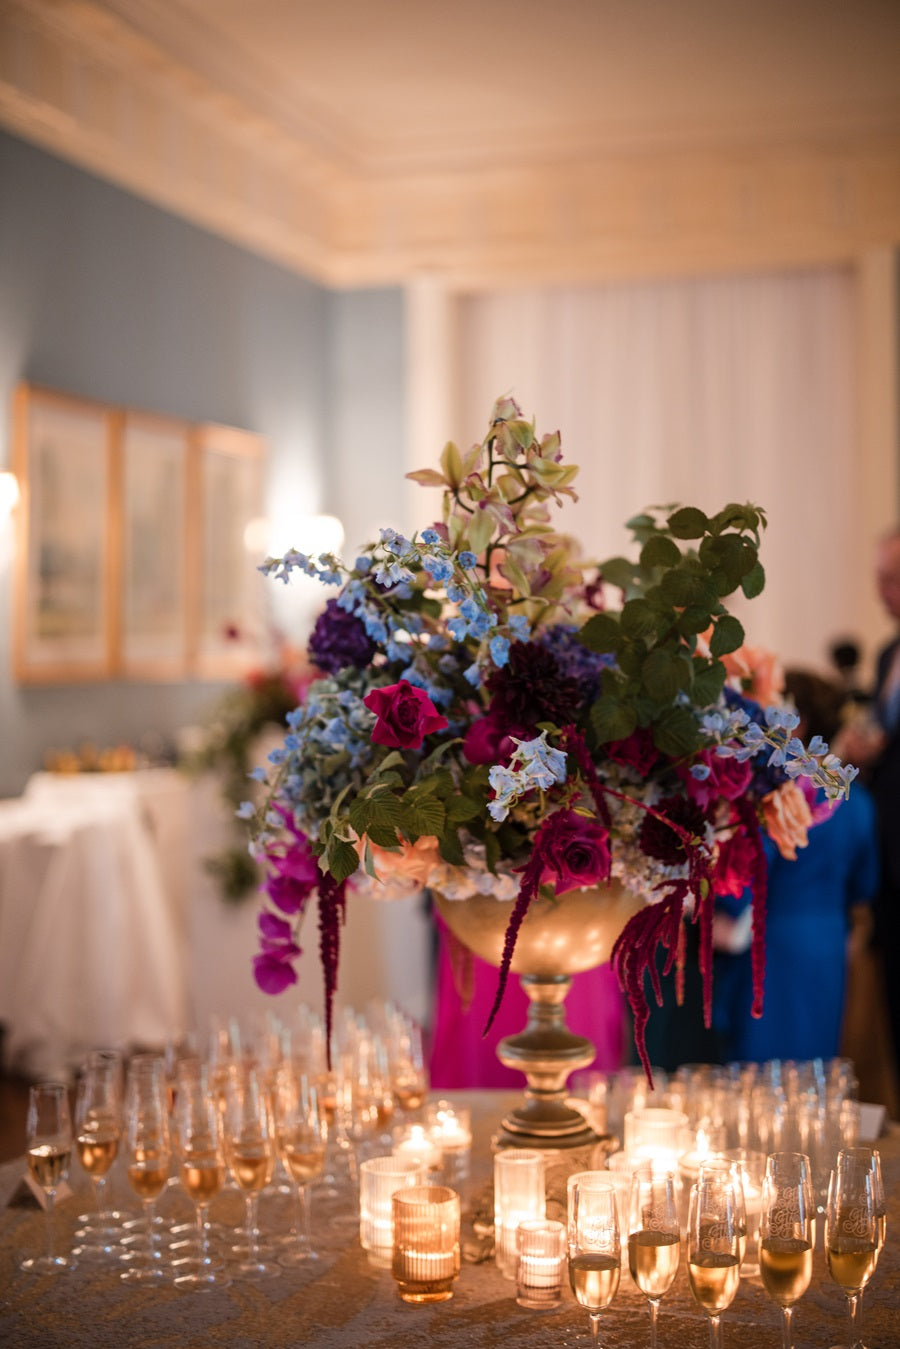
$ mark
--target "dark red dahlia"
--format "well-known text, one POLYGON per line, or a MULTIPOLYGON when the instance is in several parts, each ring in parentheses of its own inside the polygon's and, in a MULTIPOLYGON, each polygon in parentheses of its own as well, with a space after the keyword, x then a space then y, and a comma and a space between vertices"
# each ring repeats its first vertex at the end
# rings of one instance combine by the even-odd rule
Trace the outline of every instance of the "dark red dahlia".
POLYGON ((492 674, 488 687, 491 696, 490 715, 493 722, 502 729, 517 733, 533 731, 539 723, 546 721, 562 726, 575 722, 580 710, 579 690, 575 679, 563 675, 559 663, 553 653, 533 643, 514 642, 510 648, 508 665, 492 674))
POLYGON ((672 796, 659 801, 654 805, 654 814, 646 814, 640 832, 639 840, 641 849, 646 855, 673 866, 683 863, 688 859, 688 848, 681 834, 667 824, 668 820, 692 837, 704 838, 708 817, 695 802, 681 796, 672 796))

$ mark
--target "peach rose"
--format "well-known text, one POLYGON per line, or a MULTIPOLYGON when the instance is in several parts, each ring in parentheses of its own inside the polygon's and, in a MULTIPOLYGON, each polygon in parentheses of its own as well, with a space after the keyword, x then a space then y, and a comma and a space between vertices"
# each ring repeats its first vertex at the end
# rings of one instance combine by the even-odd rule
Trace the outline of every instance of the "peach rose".
POLYGON ((807 845, 809 828, 812 823, 812 816, 806 796, 795 781, 787 781, 762 799, 761 805, 766 829, 782 856, 789 860, 796 860, 796 849, 807 845))
MULTIPOLYGON (((377 879, 384 883, 397 879, 412 882, 424 888, 427 884, 432 869, 440 860, 438 840, 435 836, 422 836, 414 843, 398 838, 399 851, 395 852, 369 842, 377 879)), ((366 839, 364 835, 354 845, 362 859, 366 839)))
POLYGON ((779 701, 784 690, 784 676, 783 669, 777 656, 766 648, 745 646, 722 657, 728 678, 739 680, 741 691, 765 707, 779 701))

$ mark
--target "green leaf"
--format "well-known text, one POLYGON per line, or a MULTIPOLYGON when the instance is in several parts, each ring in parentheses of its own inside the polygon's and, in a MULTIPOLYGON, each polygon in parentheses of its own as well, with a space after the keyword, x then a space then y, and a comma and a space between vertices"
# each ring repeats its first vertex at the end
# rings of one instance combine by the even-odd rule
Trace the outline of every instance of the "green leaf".
POLYGON ((686 658, 679 653, 674 653, 663 648, 657 648, 650 652, 643 664, 641 675, 643 685, 649 695, 658 703, 671 701, 680 690, 688 686, 691 681, 691 667, 686 658))
POLYGON ((624 739, 634 731, 637 725, 637 717, 633 707, 601 696, 592 706, 590 716, 594 733, 600 743, 608 743, 624 739))
POLYGON ((464 866, 465 858, 458 832, 454 830, 449 830, 440 837, 439 844, 439 852, 444 861, 453 866, 464 866))
POLYGON ((353 874, 359 867, 359 857, 353 845, 335 836, 330 840, 326 854, 328 869, 337 882, 343 881, 353 874))
POLYGON ((705 513, 695 507, 682 507, 669 516, 667 522, 670 531, 675 538, 690 539, 700 538, 706 533, 709 526, 709 521, 705 513))
POLYGON ((741 589, 746 598, 753 599, 761 593, 765 584, 765 572, 762 564, 757 560, 753 566, 744 576, 741 582, 741 589))
POLYGON ((418 836, 441 836, 445 826, 446 814, 442 803, 430 794, 411 801, 407 798, 403 814, 402 828, 407 837, 418 836))
POLYGON ((370 782, 376 780, 382 773, 394 768, 405 767, 406 763, 404 755, 397 750, 393 750, 387 754, 373 770, 368 779, 370 782))
POLYGON ((447 820, 455 823, 462 822, 475 818, 482 810, 482 804, 473 798, 460 795, 454 795, 447 800, 446 809, 447 820))
POLYGON ((366 839, 373 844, 391 851, 399 851, 398 830, 393 826, 380 826, 370 822, 364 832, 366 839))
POLYGON ((647 652, 647 645, 643 640, 624 643, 617 656, 617 661, 620 671, 630 680, 639 680, 647 652))
POLYGON ((710 642, 710 651, 712 656, 718 658, 737 649, 743 644, 745 636, 744 629, 739 620, 730 614, 724 614, 716 622, 710 642))
POLYGON ((637 566, 630 560, 623 557, 614 557, 600 564, 599 570, 603 581, 623 590, 629 590, 639 578, 637 566))
POLYGON ((478 511, 472 516, 466 518, 466 533, 469 549, 477 555, 484 551, 492 537, 495 523, 488 510, 478 511))
POLYGON ((596 653, 616 652, 622 644, 622 634, 619 623, 612 615, 600 613, 591 617, 578 634, 579 641, 590 650, 596 653))
POLYGON ((726 673, 724 665, 718 660, 711 662, 701 657, 696 657, 694 661, 693 700, 696 706, 707 706, 716 702, 724 684, 726 673))
POLYGON ((659 611, 644 598, 634 598, 626 602, 622 609, 620 619, 621 630, 628 636, 633 638, 648 637, 656 633, 659 620, 659 611))
POLYGON ((652 730, 653 742, 662 754, 675 758, 685 756, 693 752, 700 740, 695 714, 687 707, 676 705, 666 709, 656 721, 652 730))
POLYGON ((656 534, 650 537, 642 549, 640 555, 641 566, 645 568, 677 566, 681 559, 681 551, 672 539, 662 534, 656 534))
POLYGON ((711 616, 709 608, 694 605, 690 605, 679 614, 677 621, 678 631, 683 635, 697 635, 705 631, 710 626, 711 616))
POLYGON ((659 586, 664 597, 670 604, 682 608, 696 606, 706 606, 711 610, 717 602, 718 598, 717 590, 710 577, 701 570, 685 566, 665 573, 659 586))

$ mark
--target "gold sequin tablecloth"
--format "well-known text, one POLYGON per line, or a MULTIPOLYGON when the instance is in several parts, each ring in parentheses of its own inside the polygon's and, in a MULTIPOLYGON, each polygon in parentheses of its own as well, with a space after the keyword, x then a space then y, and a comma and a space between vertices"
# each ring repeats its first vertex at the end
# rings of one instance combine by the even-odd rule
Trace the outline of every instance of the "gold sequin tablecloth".
MULTIPOLYGON (((122 1284, 113 1265, 82 1265, 63 1276, 43 1277, 21 1272, 19 1260, 44 1248, 44 1215, 33 1208, 9 1204, 25 1167, 22 1161, 0 1167, 0 1345, 5 1349, 273 1349, 313 1346, 324 1349, 489 1349, 588 1348, 588 1319, 566 1288, 561 1306, 549 1312, 528 1311, 516 1305, 514 1284, 502 1277, 491 1259, 479 1264, 464 1262, 453 1300, 426 1308, 402 1304, 389 1272, 369 1266, 349 1214, 343 1223, 314 1204, 311 1232, 322 1259, 259 1284, 236 1280, 226 1289, 185 1292, 165 1283, 151 1288, 122 1284)), ((866 1349, 900 1349, 900 1128, 879 1140, 888 1195, 888 1236, 878 1269, 864 1300, 862 1328, 866 1349)), ((822 1349, 847 1343, 847 1303, 827 1274, 819 1234, 812 1285, 795 1312, 795 1349, 822 1349)), ((735 1301, 723 1317, 724 1349, 780 1349, 780 1311, 765 1295, 758 1279, 743 1279, 735 1301)), ((707 1349, 708 1322, 692 1301, 683 1260, 676 1282, 662 1304, 659 1326, 660 1349, 707 1349)), ((650 1343, 647 1306, 625 1270, 613 1306, 603 1315, 600 1339, 604 1349, 642 1349, 650 1343)), ((475 1136, 472 1196, 477 1200, 490 1176, 490 1137, 511 1097, 497 1093, 459 1094, 455 1098, 471 1106, 475 1136)), ((78 1173, 75 1194, 57 1209, 56 1230, 59 1249, 70 1243, 76 1215, 90 1197, 78 1173)), ((192 1209, 177 1188, 163 1197, 160 1207, 173 1221, 190 1219, 192 1209)), ((235 1194, 225 1194, 216 1199, 211 1216, 222 1221, 239 1221, 242 1209, 235 1194)), ((279 1215, 265 1207, 282 1201, 263 1196, 262 1225, 279 1215)))

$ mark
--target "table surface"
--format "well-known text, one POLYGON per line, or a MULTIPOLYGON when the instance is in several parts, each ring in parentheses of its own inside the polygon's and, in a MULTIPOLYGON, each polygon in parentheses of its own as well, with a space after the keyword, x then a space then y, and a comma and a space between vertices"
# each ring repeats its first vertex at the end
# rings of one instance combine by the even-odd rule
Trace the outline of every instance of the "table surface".
MULTIPOLYGON (((420 1349, 423 1345, 464 1349, 503 1344, 506 1349, 589 1345, 587 1317, 566 1287, 560 1307, 547 1312, 527 1311, 516 1304, 513 1283, 503 1278, 490 1258, 479 1264, 464 1260, 452 1301, 421 1308, 401 1303, 390 1273, 370 1265, 359 1244, 355 1215, 345 1209, 344 1218, 312 1203, 312 1235, 321 1259, 261 1283, 235 1281, 226 1289, 184 1292, 167 1283, 151 1289, 121 1283, 114 1265, 82 1265, 60 1276, 42 1277, 20 1271, 19 1260, 44 1249, 45 1214, 13 1202, 25 1163, 19 1160, 0 1169, 0 1344, 22 1349, 119 1349, 123 1346, 271 1349, 316 1345, 317 1349, 420 1349)), ((900 1263, 894 1215, 900 1214, 900 1130, 895 1128, 879 1141, 888 1196, 888 1235, 876 1275, 864 1298, 862 1331, 867 1349, 896 1349, 900 1344, 900 1263)), ((846 1344, 847 1302, 827 1274, 820 1234, 811 1287, 795 1312, 795 1349, 846 1344)), ((754 1349, 781 1344, 780 1311, 765 1295, 758 1279, 745 1279, 723 1321, 725 1349, 754 1349)), ((475 1141, 468 1213, 487 1197, 491 1167, 490 1138, 513 1096, 501 1093, 453 1093, 453 1099, 471 1106, 475 1141)), ((709 1326, 691 1299, 683 1260, 675 1283, 661 1305, 659 1349, 707 1349, 709 1326)), ((630 1349, 650 1343, 647 1305, 624 1268, 616 1300, 602 1318, 601 1343, 605 1349, 630 1349)), ((76 1216, 90 1199, 84 1180, 75 1166, 74 1194, 58 1206, 55 1222, 59 1249, 71 1242, 76 1216)), ((177 1187, 160 1200, 160 1209, 174 1221, 190 1219, 193 1210, 177 1187)), ((237 1194, 225 1193, 214 1202, 212 1218, 239 1223, 243 1209, 237 1194)), ((260 1226, 267 1226, 282 1199, 263 1195, 260 1226)))

